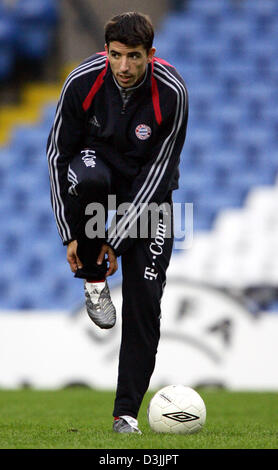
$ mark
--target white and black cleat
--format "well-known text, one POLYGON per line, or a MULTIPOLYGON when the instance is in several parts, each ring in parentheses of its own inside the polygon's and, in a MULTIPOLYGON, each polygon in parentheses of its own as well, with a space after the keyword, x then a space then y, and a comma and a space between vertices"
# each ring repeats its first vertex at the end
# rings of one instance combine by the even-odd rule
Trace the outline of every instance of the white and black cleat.
POLYGON ((92 321, 98 326, 103 329, 108 329, 112 328, 115 324, 116 320, 116 310, 112 302, 108 285, 106 281, 96 283, 92 282, 84 281, 84 288, 86 300, 86 304, 87 312, 92 321))
POLYGON ((118 433, 133 433, 142 434, 142 433, 138 427, 138 423, 136 419, 132 417, 128 416, 119 416, 121 417, 114 418, 113 427, 113 431, 117 432, 118 433))

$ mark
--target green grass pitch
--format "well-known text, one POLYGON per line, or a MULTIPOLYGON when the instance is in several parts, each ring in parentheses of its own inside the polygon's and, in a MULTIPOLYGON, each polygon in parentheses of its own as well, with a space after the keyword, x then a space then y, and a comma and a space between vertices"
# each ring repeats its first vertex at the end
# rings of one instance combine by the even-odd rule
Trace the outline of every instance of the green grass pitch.
POLYGON ((149 401, 153 394, 148 392, 145 397, 138 417, 142 435, 133 434, 129 435, 117 434, 112 431, 112 412, 114 393, 106 391, 97 391, 87 388, 71 388, 57 391, 37 391, 29 389, 10 391, 0 390, 0 449, 7 449, 278 449, 278 429, 277 425, 278 407, 278 393, 243 393, 220 390, 198 390, 207 405, 207 421, 201 432, 191 435, 156 434, 149 429, 146 412, 149 401))

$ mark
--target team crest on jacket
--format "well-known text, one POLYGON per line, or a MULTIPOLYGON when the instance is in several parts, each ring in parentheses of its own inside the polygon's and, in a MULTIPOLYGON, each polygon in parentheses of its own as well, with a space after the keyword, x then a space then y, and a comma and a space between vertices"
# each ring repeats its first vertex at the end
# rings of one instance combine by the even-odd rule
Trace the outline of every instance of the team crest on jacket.
POLYGON ((135 131, 137 138, 141 140, 145 140, 149 138, 151 135, 151 129, 148 125, 144 124, 141 124, 136 127, 135 131))

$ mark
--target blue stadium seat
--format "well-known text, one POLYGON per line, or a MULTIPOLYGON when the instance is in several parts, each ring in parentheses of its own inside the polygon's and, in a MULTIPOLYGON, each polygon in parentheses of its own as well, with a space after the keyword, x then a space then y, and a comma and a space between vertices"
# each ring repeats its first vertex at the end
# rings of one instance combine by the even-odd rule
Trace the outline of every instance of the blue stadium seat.
POLYGON ((18 6, 14 11, 14 15, 17 23, 17 53, 24 57, 35 59, 40 59, 47 54, 53 38, 53 34, 58 18, 58 4, 53 0, 22 0, 18 6))
POLYGON ((264 185, 269 185, 274 184, 275 180, 275 176, 272 172, 270 168, 265 166, 261 166, 255 169, 253 168, 245 169, 245 171, 238 170, 232 172, 229 179, 231 185, 235 188, 243 189, 247 191, 248 190, 255 186, 264 185))
POLYGON ((275 43, 273 43, 273 39, 271 36, 268 38, 264 38, 264 40, 260 40, 254 41, 253 40, 252 47, 250 47, 250 50, 254 56, 262 55, 270 60, 276 56, 277 52, 277 48, 275 43))
POLYGON ((0 290, 1 304, 1 309, 10 308, 9 300, 11 285, 11 280, 5 277, 0 275, 0 290))
POLYGON ((15 34, 16 30, 15 25, 12 19, 4 9, 2 12, 0 10, 0 80, 8 79, 11 74, 13 70, 15 56, 14 49, 14 42, 15 34))
POLYGON ((30 126, 18 126, 13 133, 12 140, 10 146, 10 151, 15 153, 17 156, 17 166, 20 166, 26 170, 29 166, 31 171, 35 171, 35 168, 40 168, 43 172, 43 165, 47 168, 46 153, 46 146, 49 129, 45 126, 38 126, 34 128, 30 126))
POLYGON ((42 115, 42 129, 43 127, 47 136, 53 124, 56 108, 57 103, 50 103, 44 107, 42 115))
POLYGON ((202 31, 202 26, 199 15, 189 14, 184 14, 179 12, 175 13, 172 12, 165 17, 157 34, 156 33, 156 37, 159 41, 160 36, 164 37, 168 37, 176 32, 178 38, 185 37, 190 37, 194 39, 200 35, 202 31))
POLYGON ((226 11, 228 6, 229 6, 227 1, 225 0, 212 0, 204 2, 203 0, 195 0, 187 2, 187 6, 189 13, 189 14, 193 12, 196 14, 200 15, 215 14, 222 14, 226 11))
POLYGON ((58 240, 56 240, 57 230, 52 210, 50 204, 49 200, 49 207, 40 211, 37 210, 36 214, 33 217, 32 231, 32 235, 35 239, 41 236, 45 237, 47 233, 51 238, 49 238, 50 243, 56 244, 58 240), (53 238, 53 243, 52 241, 53 238))
POLYGON ((197 209, 198 211, 198 206, 203 212, 207 211, 211 219, 217 215, 220 210, 223 210, 228 208, 239 207, 243 204, 243 194, 236 190, 224 188, 220 190, 214 189, 212 192, 204 191, 204 193, 200 194, 196 204, 197 209))
POLYGON ((21 238, 20 234, 14 233, 14 231, 5 231, 2 235, 1 246, 0 250, 1 262, 2 263, 5 261, 13 259, 15 261, 20 251, 21 245, 21 238))
POLYGON ((56 0, 20 0, 20 2, 15 2, 13 7, 14 11, 14 16, 18 19, 23 23, 30 24, 39 24, 56 25, 58 18, 58 8, 56 0))
POLYGON ((199 232, 205 231, 209 231, 210 230, 214 220, 215 216, 215 211, 210 209, 206 207, 201 207, 197 204, 193 205, 193 229, 194 233, 199 232))
POLYGON ((40 60, 48 54, 52 41, 59 14, 59 8, 58 3, 53 0, 20 0, 20 2, 0 3, 0 80, 6 80, 11 76, 14 71, 14 65, 16 61, 24 59, 31 59, 40 60))
POLYGON ((263 309, 268 312, 272 312, 277 313, 278 309, 278 301, 273 301, 265 308, 263 309))
POLYGON ((262 145, 267 145, 267 143, 271 141, 271 129, 267 122, 260 123, 256 123, 256 120, 251 123, 247 122, 239 128, 237 130, 237 137, 239 142, 244 145, 251 143, 259 146, 262 145))
POLYGON ((241 9, 243 14, 246 15, 254 14, 259 15, 273 15, 278 14, 278 8, 277 1, 275 0, 268 0, 267 2, 263 1, 246 0, 243 2, 241 2, 241 9))
POLYGON ((183 169, 183 170, 180 174, 180 186, 186 190, 194 190, 201 191, 203 187, 213 186, 215 182, 215 173, 213 167, 207 167, 205 171, 201 171, 200 168, 192 168, 188 167, 183 169))
POLYGON ((245 165, 245 159, 243 155, 242 150, 239 146, 233 146, 229 148, 218 148, 215 150, 206 152, 203 163, 203 168, 213 168, 218 182, 221 177, 226 182, 231 172, 238 170, 243 170, 245 165))

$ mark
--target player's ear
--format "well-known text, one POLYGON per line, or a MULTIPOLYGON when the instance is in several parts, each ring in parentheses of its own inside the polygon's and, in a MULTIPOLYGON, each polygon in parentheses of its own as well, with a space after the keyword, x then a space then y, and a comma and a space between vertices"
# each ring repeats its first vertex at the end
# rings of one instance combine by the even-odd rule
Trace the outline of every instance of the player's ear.
POLYGON ((104 45, 106 53, 108 54, 109 50, 108 46, 106 43, 105 46, 104 45))
POLYGON ((156 50, 155 46, 154 48, 153 46, 148 52, 147 61, 148 63, 152 62, 152 60, 155 54, 156 50))

